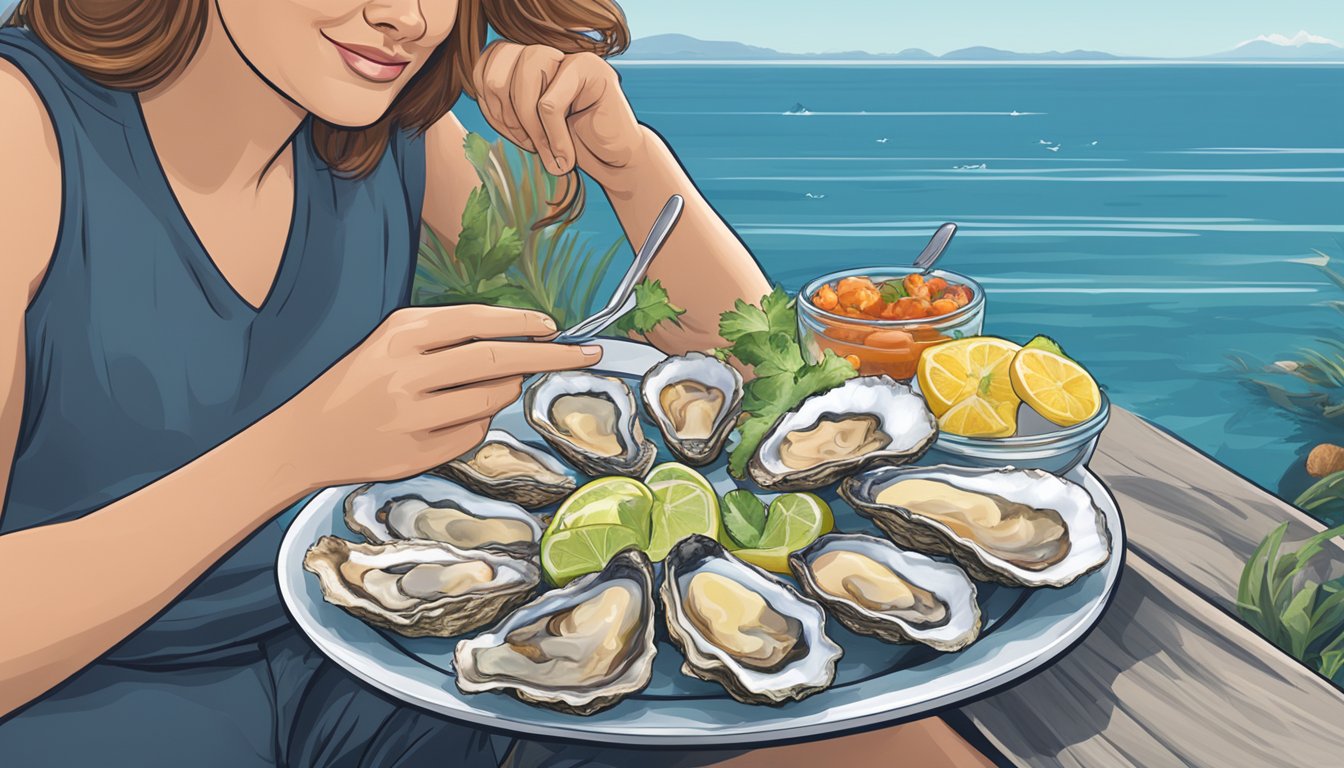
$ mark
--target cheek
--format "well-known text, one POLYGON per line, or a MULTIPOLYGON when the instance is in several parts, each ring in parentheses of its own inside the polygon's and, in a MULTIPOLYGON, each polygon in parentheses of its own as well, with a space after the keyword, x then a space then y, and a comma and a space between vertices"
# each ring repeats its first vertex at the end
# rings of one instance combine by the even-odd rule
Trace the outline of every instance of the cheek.
POLYGON ((455 27, 457 19, 459 7, 457 0, 433 0, 421 3, 421 9, 426 25, 424 38, 418 42, 429 47, 436 47, 447 39, 455 27))

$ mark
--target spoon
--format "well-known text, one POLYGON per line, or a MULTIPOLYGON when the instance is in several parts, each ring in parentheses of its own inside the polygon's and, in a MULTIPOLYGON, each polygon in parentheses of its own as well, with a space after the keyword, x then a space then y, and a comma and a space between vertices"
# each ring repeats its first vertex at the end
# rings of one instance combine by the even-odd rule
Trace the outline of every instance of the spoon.
POLYGON ((927 274, 942 254, 957 230, 957 224, 949 222, 940 226, 923 250, 915 260, 913 266, 917 269, 921 270, 920 274, 927 274))
POLYGON ((672 230, 684 207, 683 197, 674 194, 668 200, 656 218, 649 233, 630 267, 621 280, 608 303, 599 311, 559 334, 553 341, 560 343, 581 343, 590 341, 635 306, 636 300, 634 289, 647 272, 651 262, 672 230))

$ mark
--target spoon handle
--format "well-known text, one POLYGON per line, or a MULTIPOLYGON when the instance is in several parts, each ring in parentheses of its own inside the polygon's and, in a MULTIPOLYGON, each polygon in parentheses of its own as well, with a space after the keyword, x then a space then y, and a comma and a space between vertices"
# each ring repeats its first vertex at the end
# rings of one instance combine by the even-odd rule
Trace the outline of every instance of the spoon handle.
POLYGON ((941 255, 956 232, 958 226, 954 223, 948 222, 939 227, 926 246, 916 259, 913 266, 926 274, 941 255))

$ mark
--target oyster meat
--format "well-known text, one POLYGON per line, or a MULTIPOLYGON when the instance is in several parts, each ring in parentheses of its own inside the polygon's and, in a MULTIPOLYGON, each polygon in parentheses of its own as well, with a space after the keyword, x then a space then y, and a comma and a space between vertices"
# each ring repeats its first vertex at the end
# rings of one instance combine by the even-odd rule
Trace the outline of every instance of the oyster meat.
POLYGON ((670 637, 685 655, 683 673, 722 684, 735 699, 747 703, 781 704, 789 700, 799 700, 828 687, 833 681, 837 662, 843 651, 825 633, 825 616, 819 605, 768 573, 733 556, 712 538, 694 534, 678 543, 666 557, 661 593, 670 637))
POLYGON ((981 469, 940 466, 898 469, 884 468, 850 478, 841 486, 841 493, 860 513, 872 519, 897 545, 926 552, 952 555, 974 578, 1021 586, 1064 586, 1106 562, 1110 554, 1110 536, 1104 515, 1081 486, 1041 470, 981 469))
POLYGON ((981 618, 975 585, 962 569, 953 564, 936 561, 924 555, 899 549, 891 541, 863 534, 832 534, 823 536, 804 549, 790 554, 789 565, 804 592, 818 600, 835 618, 855 633, 875 636, 889 642, 919 642, 941 651, 957 651, 974 641, 980 632, 981 618))
POLYGON ((653 567, 646 556, 635 548, 618 553, 601 571, 579 578, 563 588, 550 591, 512 613, 492 629, 457 644, 454 657, 457 685, 464 692, 505 691, 524 701, 573 714, 588 715, 614 705, 624 697, 643 689, 650 682, 656 649, 654 638, 653 567))
POLYGON ((643 379, 641 390, 646 409, 662 433, 669 448, 676 456, 689 465, 700 466, 711 462, 719 455, 741 412, 743 384, 740 374, 731 366, 714 357, 695 352, 686 355, 670 357, 650 369, 643 379))
POLYGON ((923 454, 937 437, 937 422, 921 395, 885 375, 852 378, 841 386, 805 399, 795 410, 784 415, 768 432, 748 464, 749 475, 763 489, 783 491, 815 489, 868 467, 908 463, 923 454))
POLYGON ((325 600, 368 622, 411 637, 435 636, 446 637, 464 633, 488 624, 526 600, 539 583, 541 573, 535 561, 486 550, 462 550, 444 543, 403 540, 382 544, 353 543, 333 536, 322 536, 305 555, 304 568, 317 575, 325 600))
POLYGON ((460 457, 441 466, 434 471, 466 486, 476 492, 528 508, 537 508, 559 501, 578 487, 575 473, 546 451, 523 442, 504 430, 490 430, 480 445, 460 457))
POLYGON ((383 543, 404 539, 417 539, 448 543, 462 549, 499 549, 526 555, 536 553, 542 530, 540 525, 527 511, 515 504, 478 495, 449 480, 433 475, 423 475, 408 480, 364 485, 349 494, 344 502, 347 526, 373 543, 383 543))
POLYGON ((579 470, 591 476, 621 475, 641 478, 651 468, 656 457, 656 448, 643 434, 635 398, 628 384, 620 378, 599 375, 583 371, 564 371, 546 374, 528 388, 524 396, 524 412, 529 425, 579 470))

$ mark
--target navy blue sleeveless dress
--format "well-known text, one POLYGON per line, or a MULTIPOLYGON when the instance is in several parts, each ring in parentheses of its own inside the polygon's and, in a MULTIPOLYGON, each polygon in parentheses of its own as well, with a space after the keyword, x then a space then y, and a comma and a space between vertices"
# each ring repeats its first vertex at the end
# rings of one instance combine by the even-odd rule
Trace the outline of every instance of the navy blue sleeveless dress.
MULTIPOLYGON (((423 142, 398 135, 371 176, 356 180, 341 177, 323 164, 311 145, 308 123, 293 139, 295 197, 292 226, 273 287, 261 307, 251 307, 216 269, 177 203, 155 154, 135 94, 103 88, 65 63, 25 29, 0 29, 0 55, 23 72, 43 99, 58 138, 64 191, 59 238, 46 276, 27 312, 24 408, 0 534, 75 519, 123 497, 187 464, 281 405, 367 336, 392 310, 409 303, 424 188, 423 142)), ((383 699, 328 663, 288 624, 273 575, 283 521, 267 523, 161 614, 90 667, 0 724, 0 763, 8 766, 428 764, 492 765, 496 762, 486 736, 383 699)))

